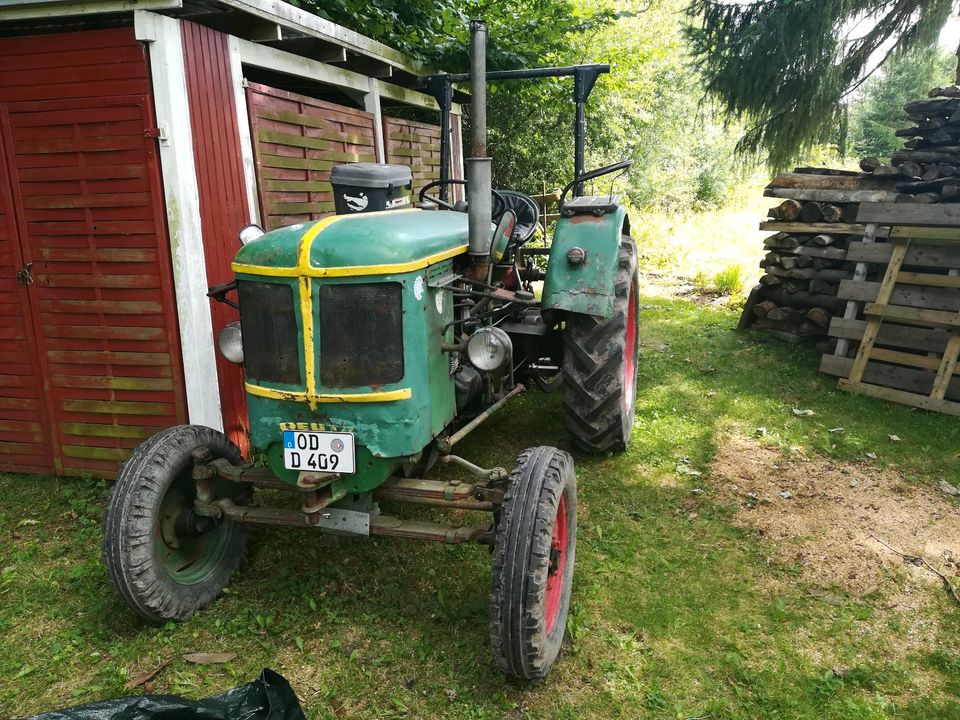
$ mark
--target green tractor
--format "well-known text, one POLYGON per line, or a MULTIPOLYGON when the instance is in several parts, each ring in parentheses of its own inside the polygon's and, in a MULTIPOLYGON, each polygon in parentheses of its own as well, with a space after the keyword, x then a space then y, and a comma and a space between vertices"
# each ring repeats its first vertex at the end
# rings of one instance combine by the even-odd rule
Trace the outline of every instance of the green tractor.
POLYGON ((564 634, 572 584, 577 523, 577 490, 573 459, 567 452, 544 445, 523 451, 512 469, 481 467, 454 453, 457 443, 532 383, 546 391, 563 390, 565 421, 576 447, 595 454, 625 449, 634 420, 638 345, 636 259, 625 211, 617 195, 586 196, 580 190, 591 179, 627 170, 627 162, 583 173, 583 103, 603 65, 485 73, 485 24, 471 22, 471 75, 430 78, 441 99, 451 97, 452 83, 471 79, 474 157, 468 160, 467 202, 451 203, 448 190, 459 182, 442 177, 421 190, 419 208, 409 203, 410 171, 406 167, 366 164, 333 168, 337 215, 264 233, 254 226, 244 229, 233 265, 236 281, 210 290, 213 298, 233 304, 226 294, 236 288, 241 320, 224 328, 217 341, 222 354, 244 366, 252 453, 248 459, 220 432, 195 424, 166 429, 141 444, 124 464, 110 499, 105 522, 104 558, 112 586, 122 600, 148 621, 184 620, 216 599, 240 564, 248 525, 288 525, 336 534, 487 544, 493 552, 488 633, 497 667, 509 676, 526 680, 545 677, 558 655, 564 634), (490 160, 485 157, 485 79, 573 75, 577 85, 576 174, 561 196, 560 215, 549 249, 524 247, 539 223, 539 206, 524 194, 491 189, 490 160), (380 512, 380 503, 402 503, 489 515, 477 525, 392 517, 380 512), (267 507, 251 502, 254 487, 293 490, 292 507, 267 507), (470 482, 426 478, 440 465, 455 465, 470 482))

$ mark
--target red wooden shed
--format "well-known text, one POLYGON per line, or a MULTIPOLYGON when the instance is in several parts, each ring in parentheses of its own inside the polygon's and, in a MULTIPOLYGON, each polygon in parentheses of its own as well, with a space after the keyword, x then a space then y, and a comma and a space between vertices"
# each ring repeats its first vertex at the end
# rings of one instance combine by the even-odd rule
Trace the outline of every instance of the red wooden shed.
MULTIPOLYGON (((241 372, 215 352, 215 333, 236 317, 230 308, 207 300, 207 286, 228 281, 239 228, 252 221, 270 228, 319 217, 333 210, 328 174, 333 165, 354 160, 410 163, 417 187, 440 175, 436 101, 415 89, 418 77, 429 71, 393 49, 277 0, 100 0, 96 1, 14 0, 0 8, 0 471, 112 477, 134 446, 160 428, 188 421, 221 429, 242 446, 246 446, 246 413, 241 372)), ((462 177, 459 107, 453 106, 453 176, 462 177)))

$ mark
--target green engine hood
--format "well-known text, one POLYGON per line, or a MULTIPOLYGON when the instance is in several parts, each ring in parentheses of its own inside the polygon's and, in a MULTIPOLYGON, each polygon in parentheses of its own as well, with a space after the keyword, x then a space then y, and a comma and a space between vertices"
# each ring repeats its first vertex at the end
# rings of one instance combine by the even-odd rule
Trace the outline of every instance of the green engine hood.
POLYGON ((233 272, 257 275, 333 277, 404 272, 415 269, 465 251, 468 237, 468 215, 460 212, 410 209, 357 214, 329 216, 318 221, 290 226, 272 231, 241 248, 234 258, 233 272))

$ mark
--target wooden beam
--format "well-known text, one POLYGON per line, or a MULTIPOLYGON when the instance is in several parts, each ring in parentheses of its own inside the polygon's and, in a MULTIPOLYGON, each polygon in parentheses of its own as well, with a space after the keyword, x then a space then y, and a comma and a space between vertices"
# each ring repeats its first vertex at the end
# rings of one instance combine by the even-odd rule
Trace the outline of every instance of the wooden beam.
POLYGON ((55 0, 44 2, 22 3, 22 7, 5 3, 0 13, 0 21, 9 21, 72 16, 128 12, 140 10, 145 11, 177 10, 183 7, 183 0, 73 0, 64 1, 55 0))
POLYGON ((867 191, 876 190, 891 191, 893 187, 893 180, 881 180, 868 175, 827 175, 803 173, 782 173, 774 178, 765 189, 813 189, 836 190, 862 190, 867 191))
MULTIPOLYGON (((870 362, 864 374, 863 383, 886 386, 914 393, 929 394, 932 390, 935 377, 933 373, 927 370, 870 362)), ((847 377, 853 364, 853 359, 826 354, 821 359, 820 371, 826 374, 843 378, 847 377)), ((953 376, 949 385, 946 396, 955 400, 960 400, 960 377, 953 376)))
POLYGON ((223 430, 218 379, 210 303, 206 296, 208 285, 198 195, 198 181, 195 163, 180 20, 138 10, 134 19, 136 38, 148 43, 154 102, 158 126, 166 130, 166 138, 158 143, 170 240, 189 422, 223 430))
MULTIPOLYGON (((891 301, 895 305, 911 308, 923 308, 956 313, 960 301, 960 297, 956 291, 950 289, 908 285, 899 285, 894 288, 891 301)), ((854 280, 842 280, 837 295, 842 299, 860 302, 875 302, 880 288, 880 282, 867 282, 854 280)))
POLYGON ((906 237, 914 239, 945 241, 955 241, 960 245, 960 227, 912 227, 908 225, 899 225, 891 228, 890 237, 906 237))
POLYGON ((184 19, 188 20, 235 37, 255 42, 280 41, 284 36, 282 27, 274 21, 259 17, 253 17, 237 11, 226 11, 184 15, 184 19))
MULTIPOLYGON (((768 189, 763 192, 766 197, 787 198, 803 201, 811 201, 841 203, 855 202, 860 203, 893 203, 899 193, 895 191, 873 190, 837 190, 815 189, 768 189)), ((861 217, 857 219, 862 222, 866 222, 861 217)), ((898 204, 898 207, 904 207, 904 204, 898 204)))
POLYGON ((347 53, 345 59, 335 61, 339 64, 342 64, 345 68, 372 78, 382 79, 392 77, 394 69, 392 65, 374 58, 347 53))
POLYGON ((377 162, 385 163, 386 161, 383 126, 383 117, 380 99, 380 81, 374 77, 369 79, 370 88, 365 98, 365 109, 374 115, 374 141, 375 153, 377 162))
POLYGON ((273 0, 219 0, 221 4, 254 16, 261 17, 308 36, 312 36, 344 48, 349 51, 379 59, 418 76, 424 76, 434 73, 432 69, 395 49, 290 4, 273 0))
POLYGON ((761 222, 759 226, 760 230, 791 233, 828 234, 843 234, 862 235, 866 226, 859 224, 829 223, 772 222, 761 222))
POLYGON ((952 288, 956 289, 960 288, 960 276, 917 272, 901 272, 898 277, 898 282, 906 284, 922 285, 933 287, 952 288))
MULTIPOLYGON (((856 358, 850 374, 850 382, 857 383, 861 381, 866 364, 874 347, 882 319, 868 314, 869 320, 857 352, 856 358)), ((887 305, 893 292, 897 276, 906 255, 907 245, 904 241, 894 247, 883 279, 877 291, 876 301, 878 305, 887 305)))
MULTIPOLYGON (((290 53, 265 45, 239 39, 237 41, 242 63, 307 79, 366 94, 370 92, 370 77, 339 67, 290 53)), ((387 97, 405 104, 436 110, 440 109, 435 100, 431 97, 422 93, 379 81, 378 86, 381 97, 387 97)), ((453 113, 460 113, 460 107, 455 104, 453 113)))
MULTIPOLYGON (((878 345, 891 346, 907 349, 913 349, 942 354, 946 345, 949 335, 948 331, 938 328, 925 328, 883 323, 881 327, 876 340, 878 345)), ((833 317, 828 332, 832 337, 859 341, 862 337, 868 321, 839 317, 833 317)))
POLYGON ((960 328, 960 314, 955 312, 877 303, 867 303, 864 309, 864 314, 868 317, 877 317, 897 322, 908 322, 928 327, 960 328))
POLYGON ((233 90, 245 184, 245 188, 249 213, 249 222, 257 224, 261 223, 255 161, 248 112, 248 108, 241 60, 238 43, 239 39, 231 36, 227 38, 230 64, 231 79, 233 90))
POLYGON ((347 50, 341 47, 313 37, 284 37, 281 39, 267 42, 263 44, 288 52, 322 62, 333 63, 347 60, 347 50))
POLYGON ((840 379, 839 384, 840 388, 861 394, 905 405, 956 416, 960 416, 960 403, 935 398, 928 396, 900 390, 889 387, 840 379))
MULTIPOLYGON (((908 250, 904 264, 934 267, 955 267, 960 268, 960 244, 956 247, 936 246, 923 246, 921 241, 915 241, 908 250)), ((856 241, 850 243, 847 250, 847 260, 872 263, 885 263, 889 261, 892 245, 885 243, 867 243, 856 241)))
POLYGON ((905 226, 909 225, 943 227, 960 227, 960 204, 925 204, 878 202, 874 204, 865 204, 860 206, 857 218, 858 222, 875 222, 880 224, 905 226))

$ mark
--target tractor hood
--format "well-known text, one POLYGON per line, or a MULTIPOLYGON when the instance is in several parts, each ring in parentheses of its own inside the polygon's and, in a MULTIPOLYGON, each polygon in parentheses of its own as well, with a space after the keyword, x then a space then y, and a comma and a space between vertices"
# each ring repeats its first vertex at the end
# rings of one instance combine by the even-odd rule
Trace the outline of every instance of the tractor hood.
POLYGON ((235 257, 232 267, 234 273, 256 275, 330 277, 397 273, 414 270, 467 251, 468 215, 460 212, 408 209, 349 215, 334 215, 312 222, 299 224, 271 231, 241 248, 235 257))

